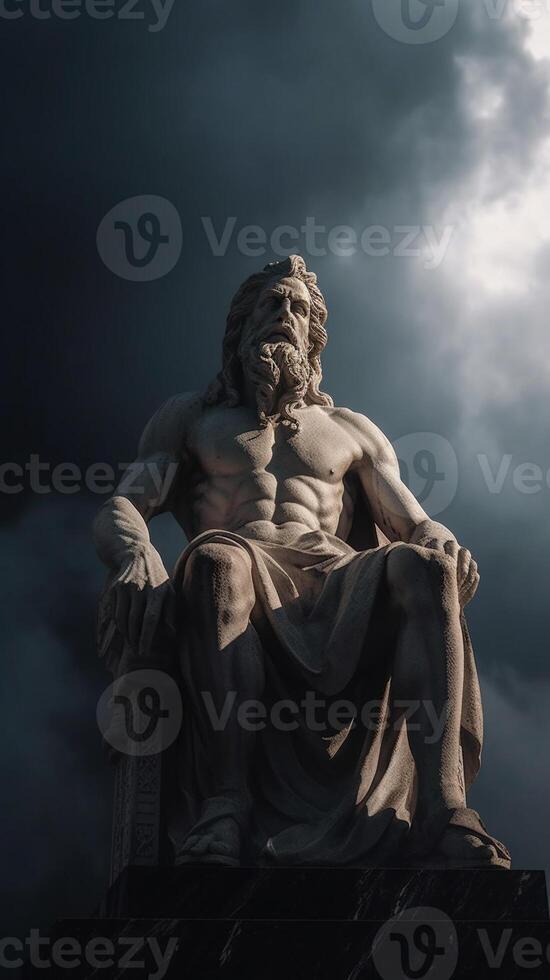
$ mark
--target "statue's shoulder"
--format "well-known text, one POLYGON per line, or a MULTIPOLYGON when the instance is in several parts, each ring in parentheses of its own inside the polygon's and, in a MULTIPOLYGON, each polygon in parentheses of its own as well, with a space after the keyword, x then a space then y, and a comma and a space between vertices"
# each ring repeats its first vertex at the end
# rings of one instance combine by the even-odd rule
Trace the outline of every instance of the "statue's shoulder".
POLYGON ((183 392, 175 395, 166 400, 153 415, 145 427, 139 443, 139 455, 143 458, 160 453, 179 454, 185 446, 188 434, 195 421, 201 416, 204 410, 204 400, 202 395, 194 392, 183 392))
POLYGON ((380 428, 369 418, 362 414, 345 407, 335 407, 329 409, 332 418, 346 430, 357 442, 364 455, 374 458, 386 453, 391 444, 380 428))

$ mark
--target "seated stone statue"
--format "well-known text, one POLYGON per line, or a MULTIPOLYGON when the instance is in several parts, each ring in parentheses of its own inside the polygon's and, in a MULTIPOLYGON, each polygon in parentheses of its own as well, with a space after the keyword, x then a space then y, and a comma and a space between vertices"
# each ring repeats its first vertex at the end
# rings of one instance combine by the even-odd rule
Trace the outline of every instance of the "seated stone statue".
POLYGON ((161 407, 143 432, 134 479, 102 507, 94 525, 99 554, 111 570, 106 609, 118 634, 146 664, 163 623, 175 621, 178 669, 185 709, 183 728, 171 751, 167 791, 168 826, 175 861, 238 864, 482 867, 510 867, 509 851, 487 832, 478 814, 467 806, 466 792, 479 770, 482 739, 482 710, 476 667, 463 613, 480 581, 475 560, 446 527, 431 520, 401 480, 393 446, 369 419, 346 408, 337 408, 320 387, 327 309, 315 277, 297 255, 248 278, 235 295, 228 315, 221 372, 205 394, 178 394, 161 407), (150 540, 146 522, 167 509, 174 515, 190 541, 170 578, 150 540))

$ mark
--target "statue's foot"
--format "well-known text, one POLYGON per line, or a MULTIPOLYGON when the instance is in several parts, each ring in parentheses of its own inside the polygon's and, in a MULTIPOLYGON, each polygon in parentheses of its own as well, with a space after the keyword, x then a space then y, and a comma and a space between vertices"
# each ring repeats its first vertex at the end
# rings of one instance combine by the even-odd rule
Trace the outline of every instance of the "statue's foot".
POLYGON ((476 867, 495 866, 501 863, 495 846, 486 843, 474 833, 465 828, 450 825, 444 833, 438 845, 437 853, 450 860, 467 864, 474 863, 476 867))
POLYGON ((208 830, 201 828, 200 821, 187 838, 179 852, 176 863, 222 863, 239 866, 240 844, 240 833, 238 827, 232 818, 223 818, 214 823, 209 825, 208 830))
POLYGON ((478 814, 467 806, 450 811, 442 812, 430 820, 416 821, 409 841, 409 852, 413 858, 415 866, 439 868, 497 868, 508 870, 511 866, 511 858, 506 846, 488 834, 478 814))
POLYGON ((235 866, 240 865, 241 839, 241 830, 237 817, 230 812, 229 801, 219 798, 214 798, 206 802, 201 816, 178 851, 175 861, 176 864, 191 863, 203 864, 208 863, 235 866))

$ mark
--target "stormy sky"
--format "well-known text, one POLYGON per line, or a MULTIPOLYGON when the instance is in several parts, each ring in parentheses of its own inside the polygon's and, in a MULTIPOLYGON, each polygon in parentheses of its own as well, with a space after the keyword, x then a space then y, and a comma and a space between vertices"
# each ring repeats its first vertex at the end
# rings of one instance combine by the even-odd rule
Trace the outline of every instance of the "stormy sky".
MULTIPOLYGON (((194 0, 174 5, 161 29, 150 0, 136 6, 143 19, 114 17, 98 20, 83 7, 74 20, 36 15, 36 8, 12 0, 13 20, 2 16, 3 154, 4 461, 24 466, 39 454, 41 493, 29 470, 2 472, 13 493, 2 493, 4 703, 2 840, 6 936, 94 906, 103 893, 110 836, 110 777, 95 724, 95 704, 108 679, 94 657, 94 599, 103 579, 90 538, 90 523, 104 496, 79 483, 76 492, 51 487, 53 467, 68 462, 84 473, 96 462, 116 467, 132 458, 141 429, 156 407, 172 393, 203 389, 216 371, 228 302, 241 280, 284 252, 299 251, 317 274, 329 307, 329 343, 324 358, 324 387, 337 401, 371 417, 401 449, 411 483, 477 557, 483 580, 469 616, 485 699, 486 735, 484 766, 471 798, 492 832, 510 846, 516 868, 550 867, 548 762, 550 701, 547 601, 550 497, 547 407, 550 384, 547 326, 550 262, 550 4, 494 0, 461 0, 440 37, 420 43, 420 30, 391 29, 375 0, 281 2, 194 0), (122 258, 104 263, 96 239, 101 221, 116 205, 139 196, 169 201, 181 219, 181 253, 172 251, 172 271, 149 282, 124 279, 122 258)), ((181 532, 164 517, 152 535, 170 563, 182 545, 181 532)), ((426 6, 411 0, 411 12, 418 18, 426 6)))

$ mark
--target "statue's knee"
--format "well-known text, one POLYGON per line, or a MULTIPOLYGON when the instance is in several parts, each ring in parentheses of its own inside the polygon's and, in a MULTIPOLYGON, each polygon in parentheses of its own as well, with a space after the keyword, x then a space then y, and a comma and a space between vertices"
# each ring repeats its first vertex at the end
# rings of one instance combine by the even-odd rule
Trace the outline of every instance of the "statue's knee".
POLYGON ((254 603, 254 595, 251 560, 246 551, 237 545, 228 545, 216 542, 207 542, 196 547, 191 553, 187 561, 184 578, 184 589, 187 593, 208 590, 226 605, 229 611, 241 614, 244 608, 252 607, 254 603))
POLYGON ((434 598, 444 592, 449 571, 450 559, 446 555, 404 544, 391 550, 386 561, 386 580, 393 603, 405 612, 423 616, 433 609, 434 598))

